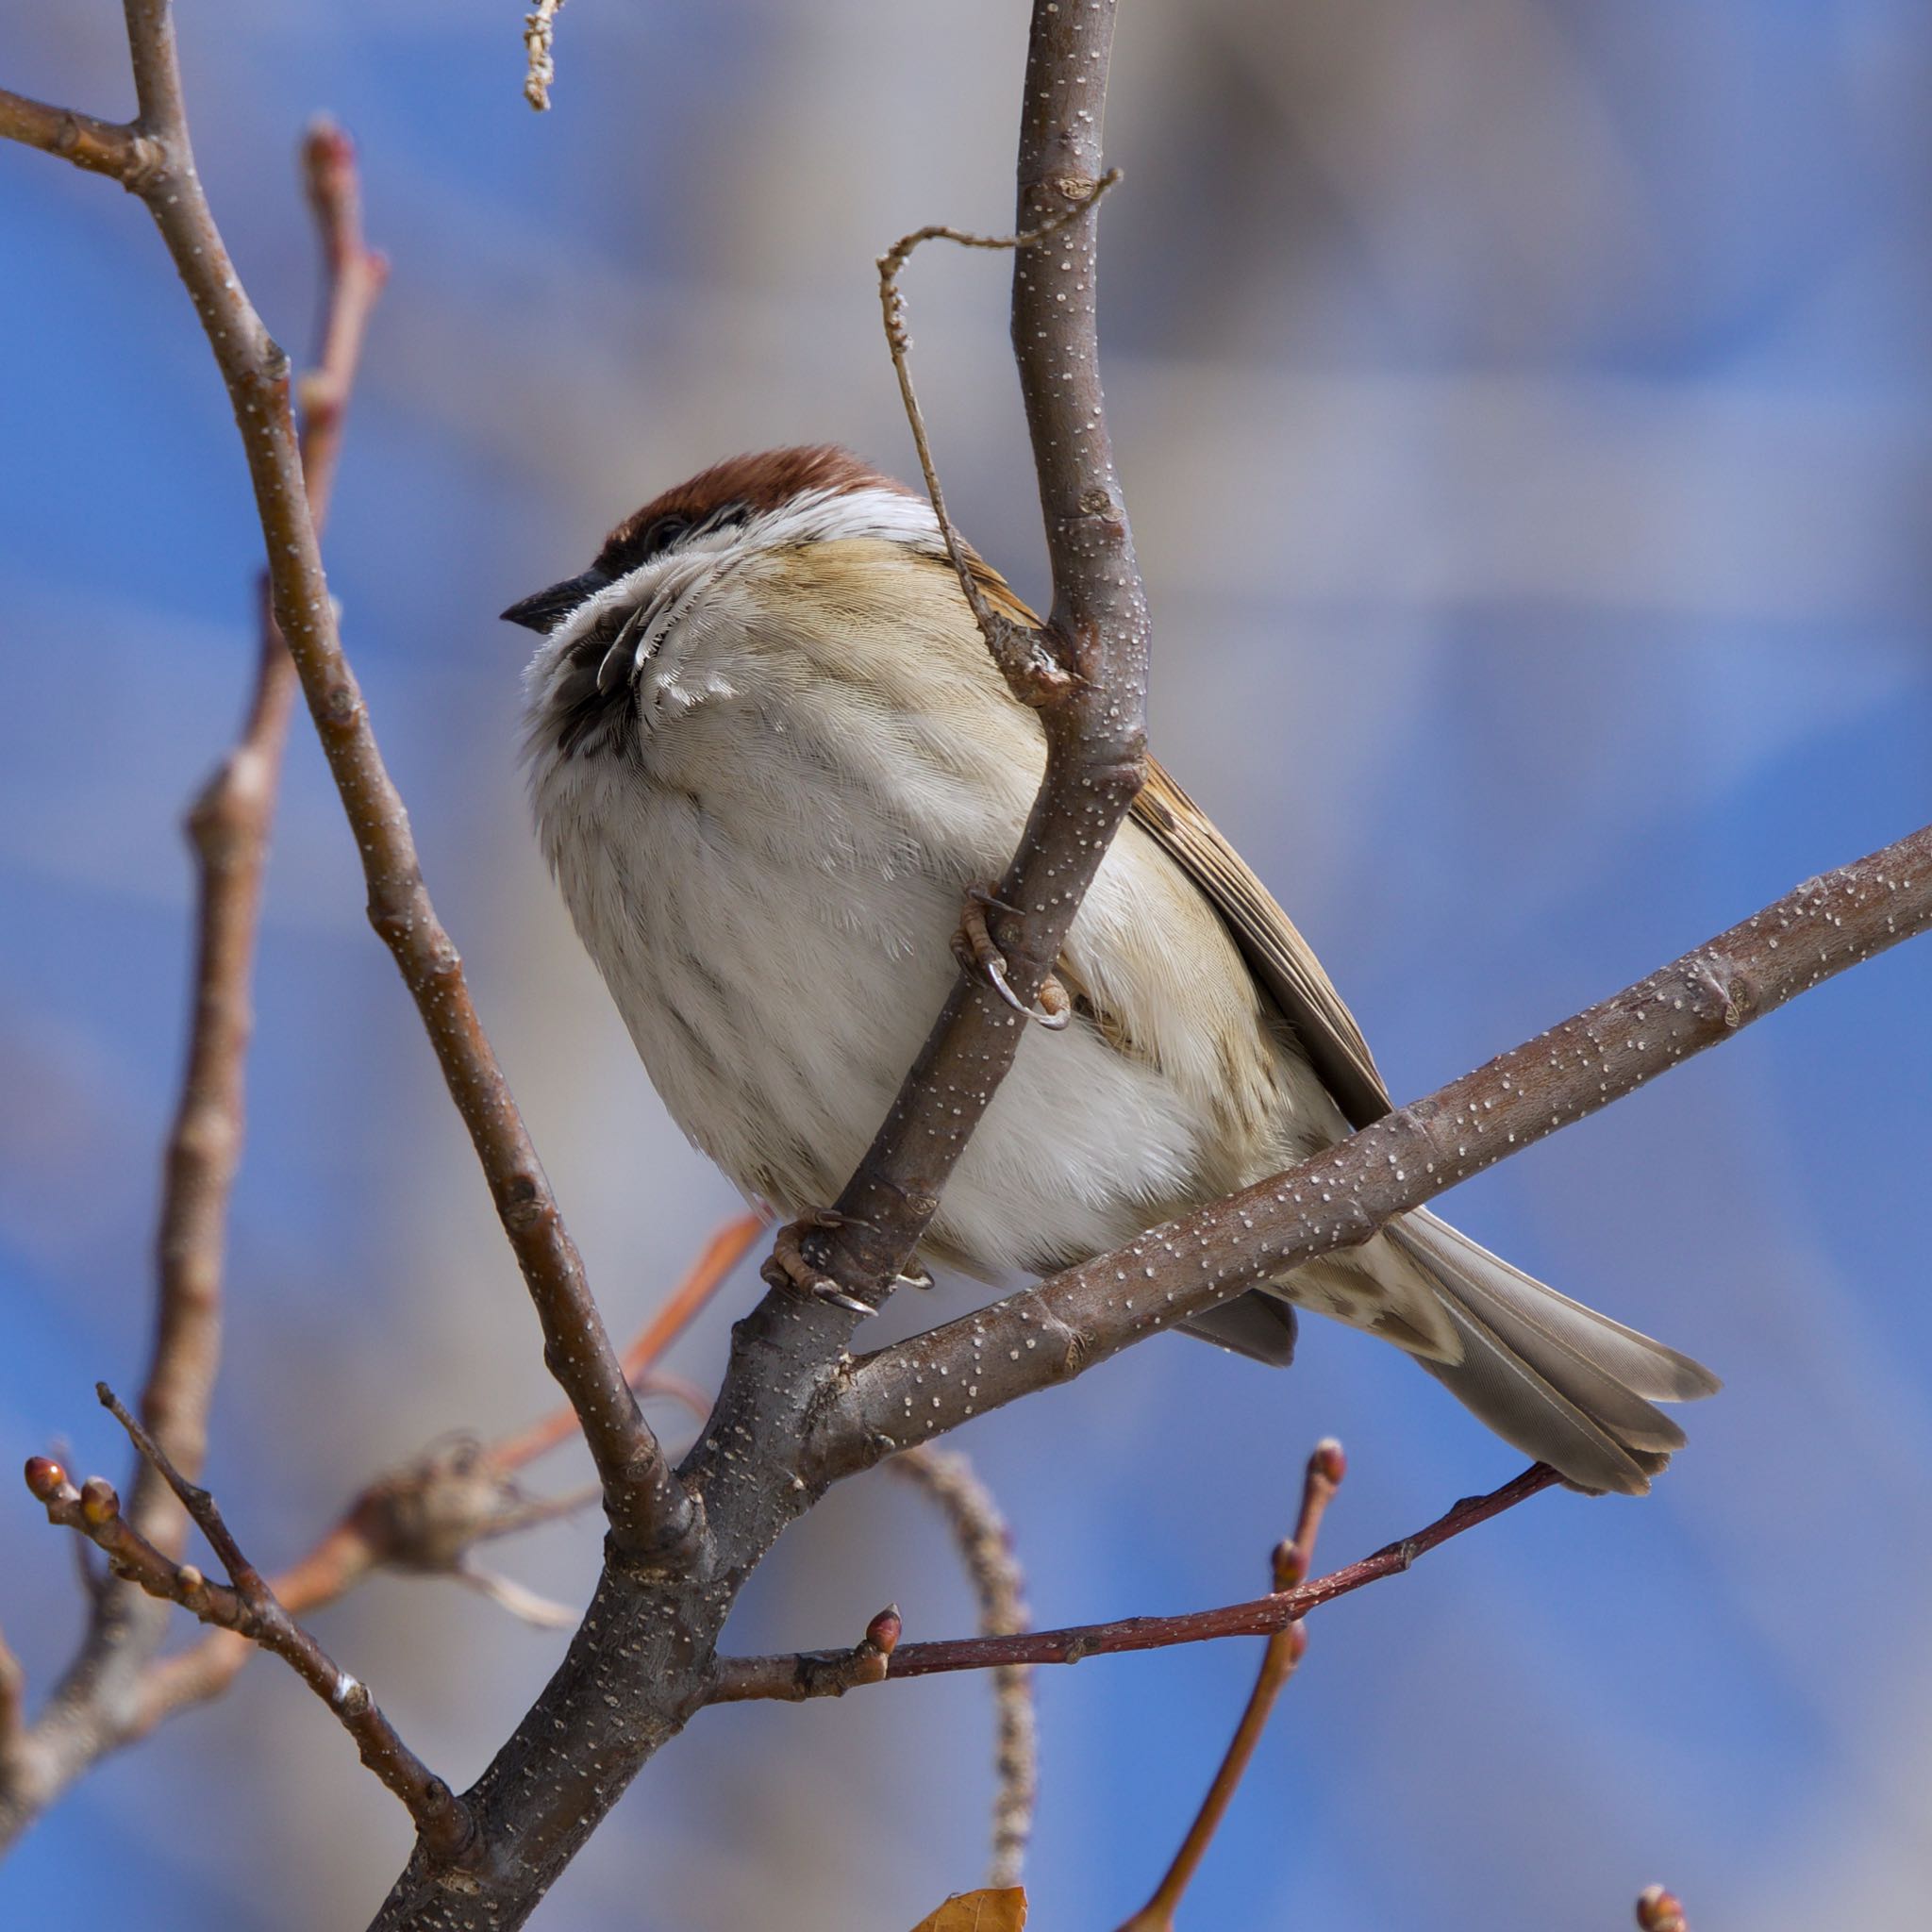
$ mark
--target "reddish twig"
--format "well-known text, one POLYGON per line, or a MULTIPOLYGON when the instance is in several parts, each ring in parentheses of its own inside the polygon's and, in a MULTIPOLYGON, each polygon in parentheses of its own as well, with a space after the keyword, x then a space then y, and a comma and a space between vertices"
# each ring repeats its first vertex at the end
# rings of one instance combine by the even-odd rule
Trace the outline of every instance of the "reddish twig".
POLYGON ((212 1582, 195 1566, 178 1562, 151 1543, 122 1510, 119 1497, 105 1478, 92 1477, 76 1491, 59 1465, 44 1457, 30 1458, 25 1471, 28 1488, 45 1508, 50 1522, 75 1530, 104 1550, 113 1573, 161 1602, 177 1604, 207 1624, 232 1631, 283 1658, 326 1704, 351 1736, 363 1761, 408 1807, 425 1847, 443 1861, 458 1858, 474 1835, 467 1808, 408 1748, 362 1683, 340 1668, 292 1617, 243 1553, 208 1491, 189 1482, 137 1420, 102 1383, 96 1391, 144 1458, 151 1462, 215 1552, 230 1580, 226 1586, 212 1582))
MULTIPOLYGON (((306 1615, 341 1596, 379 1567, 449 1575, 481 1590, 511 1614, 544 1627, 556 1627, 567 1612, 510 1581, 477 1567, 474 1546, 575 1510, 591 1498, 581 1491, 557 1498, 526 1499, 512 1479, 518 1470, 576 1431, 575 1412, 566 1407, 492 1444, 464 1437, 451 1439, 369 1484, 312 1550, 273 1579, 272 1588, 291 1615, 306 1615)), ((702 1421, 709 1404, 692 1385, 656 1371, 655 1364, 747 1253, 765 1224, 762 1217, 747 1213, 716 1230, 677 1287, 647 1321, 624 1358, 641 1394, 662 1393, 684 1402, 702 1421)), ((156 1661, 142 1677, 123 1741, 134 1741, 175 1711, 221 1695, 248 1660, 252 1646, 232 1633, 216 1629, 188 1650, 156 1661)))
POLYGON ((758 1699, 793 1702, 841 1696, 850 1689, 885 1680, 899 1640, 901 1622, 896 1606, 890 1606, 869 1623, 865 1637, 853 1649, 796 1653, 782 1657, 741 1660, 721 1659, 722 1674, 709 1701, 719 1703, 758 1699), (749 1689, 734 1665, 755 1663, 770 1667, 759 1674, 757 1689, 749 1689))
MULTIPOLYGON (((1074 1664, 1091 1656, 1153 1649, 1231 1637, 1272 1635, 1321 1606, 1410 1567, 1418 1557, 1561 1481, 1555 1472, 1539 1463, 1483 1497, 1465 1498, 1426 1527, 1324 1577, 1257 1599, 1174 1616, 1145 1616, 999 1638, 974 1638, 899 1645, 889 1680, 1015 1664, 1074 1664)), ((722 1658, 710 1702, 727 1702, 791 1694, 778 1688, 796 1680, 794 1657, 722 1658)))
MULTIPOLYGON (((885 1469, 914 1484, 944 1514, 975 1591, 983 1637, 1024 1632, 1030 1620, 1024 1598, 1024 1577, 1013 1552, 1010 1533, 996 1502, 963 1453, 922 1445, 888 1459, 885 1469)), ((986 1886, 995 1890, 1018 1886, 1032 1828, 1038 1791, 1037 1729, 1031 1671, 1024 1665, 1003 1665, 992 1671, 996 1736, 991 1857, 986 1886)))
MULTIPOLYGON (((244 1071, 253 1016, 250 993, 266 858, 295 682, 292 665, 265 597, 256 686, 240 740, 197 798, 187 820, 200 876, 194 996, 186 1067, 167 1150, 157 1250, 158 1289, 157 1334, 140 1409, 145 1425, 181 1469, 197 1472, 205 1455, 207 1411, 219 1359, 222 1285, 228 1205, 244 1133, 244 1071)), ((320 348, 315 368, 301 383, 300 461, 316 530, 325 524, 343 425, 371 311, 386 278, 387 263, 363 240, 353 142, 340 127, 318 119, 302 143, 302 171, 322 246, 324 268, 320 348)), ((127 1511, 141 1532, 163 1549, 178 1548, 184 1524, 150 1464, 140 1465, 127 1511)))
MULTIPOLYGON (((663 1392, 690 1402, 690 1385, 652 1374, 665 1353, 728 1278, 766 1227, 766 1217, 749 1212, 733 1219, 714 1232, 675 1290, 651 1316, 623 1355, 623 1371, 633 1387, 641 1392, 663 1392)), ((578 1425, 575 1411, 565 1407, 496 1444, 491 1453, 499 1470, 516 1471, 576 1433, 578 1425)), ((700 1396, 699 1421, 708 1410, 709 1403, 700 1396)))
MULTIPOLYGON (((1300 1663, 1307 1644, 1305 1623, 1290 1622, 1268 1638, 1257 1677, 1235 1733, 1200 1807, 1174 1857, 1148 1902, 1121 1927, 1119 1932, 1173 1932, 1174 1911, 1245 1774, 1280 1691, 1300 1663)), ((1274 1595, 1284 1594, 1303 1582, 1309 1571, 1322 1519, 1346 1470, 1341 1444, 1330 1438, 1318 1445, 1307 1462, 1296 1531, 1273 1553, 1272 1571, 1274 1595)))

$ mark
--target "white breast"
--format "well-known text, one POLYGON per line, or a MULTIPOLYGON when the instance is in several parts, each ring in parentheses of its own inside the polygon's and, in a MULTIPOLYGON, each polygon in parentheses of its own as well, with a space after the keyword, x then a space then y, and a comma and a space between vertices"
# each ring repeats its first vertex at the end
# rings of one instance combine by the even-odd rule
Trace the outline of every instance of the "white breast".
MULTIPOLYGON (((642 711, 630 754, 536 759, 534 792, 541 837, 578 930, 608 985, 659 1094, 681 1127, 747 1192, 789 1214, 831 1202, 861 1156, 941 1006, 956 970, 950 947, 967 884, 997 876, 1014 846, 1044 758, 1037 722, 1006 695, 969 626, 959 643, 956 588, 937 583, 929 619, 947 638, 878 640, 867 598, 894 545, 825 543, 794 555, 780 587, 756 569, 732 572, 677 628, 677 688, 693 699, 642 711), (817 573, 801 586, 798 555, 817 573)), ((1254 1117, 1284 1109, 1270 1052, 1248 1053, 1245 1073, 1231 1078, 1227 1042, 1261 1029, 1254 990, 1220 923, 1150 841, 1131 827, 1115 844, 1077 922, 1067 962, 1146 1049, 1124 1054, 1084 1018, 1058 1035, 1027 1025, 1013 1068, 947 1186, 932 1248, 984 1274, 1043 1268, 1116 1246, 1161 1214, 1245 1177, 1228 1173, 1231 1108, 1254 1117)), ((889 605, 901 629, 908 605, 896 593, 889 605)))

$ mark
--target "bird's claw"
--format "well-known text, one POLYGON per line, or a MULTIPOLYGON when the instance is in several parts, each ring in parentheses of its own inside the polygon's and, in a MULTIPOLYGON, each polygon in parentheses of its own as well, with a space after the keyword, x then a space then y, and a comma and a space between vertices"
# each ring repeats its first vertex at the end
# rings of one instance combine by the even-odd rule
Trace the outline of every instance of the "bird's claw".
POLYGON ((802 1244, 807 1236, 845 1226, 865 1224, 855 1218, 831 1209, 812 1209, 783 1224, 775 1235, 773 1252, 761 1266, 761 1276, 769 1286, 825 1301, 864 1317, 877 1312, 868 1304, 846 1292, 808 1258, 802 1244))
POLYGON ((1038 1006, 1028 1007, 1008 983, 1007 958, 990 935, 986 917, 989 908, 1015 913, 1019 910, 999 898, 987 887, 975 885, 968 887, 962 907, 960 925, 954 938, 954 952, 963 969, 981 972, 998 995, 1019 1014, 1051 1031, 1063 1030, 1071 1021, 1072 1005, 1058 977, 1050 973, 1041 986, 1038 1006))

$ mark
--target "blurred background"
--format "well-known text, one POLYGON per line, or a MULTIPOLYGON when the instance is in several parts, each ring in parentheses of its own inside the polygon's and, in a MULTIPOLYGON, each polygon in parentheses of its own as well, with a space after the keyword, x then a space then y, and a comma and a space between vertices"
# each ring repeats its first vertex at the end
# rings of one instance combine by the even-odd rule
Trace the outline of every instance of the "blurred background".
MULTIPOLYGON (((1399 1098, 1421 1094, 1825 870, 1921 824, 1932 777, 1931 20, 1907 0, 1140 0, 1123 8, 1108 148, 1128 177, 1105 212, 1103 331, 1113 424, 1158 621, 1156 746, 1285 899, 1355 1006, 1399 1098)), ((181 24, 200 163, 250 291, 285 343, 309 341, 316 264, 291 158, 306 117, 328 108, 360 141, 371 233, 395 265, 370 342, 327 549, 351 649, 473 984, 617 1330, 634 1327, 735 1198, 663 1117, 534 855, 514 754, 522 634, 493 613, 585 562, 606 524, 720 454, 832 438, 905 475, 914 466, 879 331, 872 258, 922 222, 1007 227, 1024 6, 578 0, 560 19, 554 113, 524 107, 518 6, 207 1, 181 24)), ((1840 978, 1731 1045, 1457 1191, 1448 1211, 1526 1268, 1710 1361, 1729 1382, 1649 1503, 1545 1497, 1314 1621, 1309 1656, 1184 1910, 1191 1926, 1619 1927, 1644 1882, 1668 1879, 1703 1932, 1920 1924, 1932 1874, 1932 1306, 1925 1267, 1932 950, 1922 941, 1840 978)), ((17 150, 0 155, 0 1464, 64 1441, 82 1472, 127 1463, 92 1382, 137 1387, 146 1353, 157 1165, 183 1040, 189 879, 177 813, 230 738, 251 666, 258 542, 234 430, 193 317, 140 208, 104 183, 17 150)), ((448 1428, 501 1432, 550 1405, 531 1315, 407 998, 363 920, 355 853, 299 719, 272 870, 210 1480, 264 1567, 291 1558, 373 1473, 448 1428)), ((1315 1323, 1286 1376, 1167 1340, 961 1435, 1010 1516, 1041 1623, 1184 1608, 1255 1593, 1315 1438, 1339 1434, 1353 1466, 1324 1542, 1339 1563, 1510 1474, 1519 1461, 1392 1351, 1315 1323)), ((901 1930, 982 1870, 991 1725, 986 1685, 962 1677, 808 1706, 719 1709, 648 1770, 554 1895, 543 1923, 583 1928, 901 1930)), ((258 1662, 230 1695, 98 1769, 0 1869, 0 1921, 37 1927, 150 1927, 359 1925, 406 1854, 404 1819, 288 1672, 258 1662)), ((1035 1923, 1107 1928, 1142 1898, 1195 1806, 1253 1675, 1255 1646, 1224 1643, 1044 1673, 1035 1923)), ((317 1623, 429 1760, 459 1785, 482 1768, 563 1649, 451 1583, 381 1578, 317 1623)), ((921 383, 958 520, 1028 593, 1045 587, 1024 431, 1005 341, 1006 263, 928 250, 909 280, 921 383)), ((846 1642, 891 1598, 915 1637, 963 1633, 973 1608, 943 1534, 901 1486, 872 1476, 834 1494, 757 1575, 729 1633, 742 1651, 846 1642)), ((131 108, 117 8, 5 4, 5 83, 111 116, 131 108)), ((79 1624, 72 1555, 18 1487, 0 1485, 0 1624, 44 1690, 79 1624)), ((589 1521, 496 1552, 530 1586, 580 1604, 598 1556, 589 1521)), ((748 1267, 671 1363, 711 1384, 748 1267)), ((893 1323, 969 1307, 958 1283, 893 1323)))

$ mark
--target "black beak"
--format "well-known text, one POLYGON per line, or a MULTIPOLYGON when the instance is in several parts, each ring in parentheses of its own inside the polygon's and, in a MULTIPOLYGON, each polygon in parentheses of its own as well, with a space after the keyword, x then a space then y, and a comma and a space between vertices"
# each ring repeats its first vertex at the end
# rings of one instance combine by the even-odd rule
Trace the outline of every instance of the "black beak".
POLYGON ((563 618, 613 580, 608 574, 593 567, 577 576, 554 585, 512 605, 501 613, 502 619, 541 633, 547 633, 563 618))

